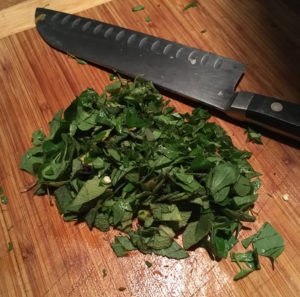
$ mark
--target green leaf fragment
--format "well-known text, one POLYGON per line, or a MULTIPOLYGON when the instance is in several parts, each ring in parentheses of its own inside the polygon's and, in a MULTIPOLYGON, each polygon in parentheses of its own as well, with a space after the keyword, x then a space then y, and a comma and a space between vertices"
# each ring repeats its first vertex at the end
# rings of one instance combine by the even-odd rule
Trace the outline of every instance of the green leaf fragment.
POLYGON ((201 215, 199 220, 198 221, 189 223, 185 229, 183 233, 183 245, 185 249, 188 249, 197 243, 201 240, 209 233, 211 229, 213 224, 214 216, 211 212, 207 214, 201 215))
POLYGON ((104 279, 107 275, 107 271, 104 267, 104 269, 102 269, 102 276, 104 279))
POLYGON ((148 268, 152 267, 152 263, 148 261, 145 261, 145 265, 146 264, 148 268))
POLYGON ((256 249, 258 254, 264 256, 271 258, 273 262, 284 250, 284 241, 281 235, 274 229, 270 223, 266 222, 262 226, 257 233, 241 241, 243 245, 246 249, 252 242, 254 249, 256 249))
POLYGON ((197 2, 193 2, 187 5, 183 8, 184 11, 190 8, 195 7, 198 5, 197 2))
POLYGON ((4 204, 8 204, 8 200, 5 196, 1 196, 1 203, 4 204))
POLYGON ((8 251, 12 251, 13 250, 13 246, 12 242, 8 242, 8 251))
POLYGON ((76 57, 75 60, 76 60, 78 64, 84 65, 89 64, 84 60, 76 57))
POLYGON ((244 134, 248 133, 248 141, 253 142, 259 144, 263 144, 262 140, 261 139, 261 134, 256 132, 255 130, 249 127, 248 126, 247 130, 245 130, 244 134))
POLYGON ((145 19, 146 22, 150 22, 151 20, 151 19, 148 15, 145 19))
POLYGON ((133 12, 144 10, 144 6, 140 5, 137 6, 133 8, 132 9, 133 12))
MULTIPOLYGON (((192 113, 180 114, 163 98, 151 83, 138 78, 132 81, 119 78, 105 88, 104 92, 100 95, 93 89, 87 89, 77 96, 65 110, 60 109, 49 123, 50 132, 47 136, 39 129, 32 134, 32 147, 25 152, 20 163, 20 168, 34 175, 36 182, 35 194, 41 195, 54 193, 57 208, 64 221, 86 222, 91 230, 94 226, 104 232, 109 231, 111 226, 127 234, 126 236, 117 236, 111 246, 117 256, 126 256, 129 251, 138 250, 145 254, 154 254, 176 259, 182 259, 188 257, 187 249, 196 246, 205 247, 212 257, 216 259, 226 258, 231 249, 237 242, 237 236, 242 226, 241 221, 254 222, 255 218, 250 212, 258 196, 256 192, 259 188, 261 183, 258 176, 247 160, 252 153, 234 147, 230 138, 222 128, 214 123, 206 122, 210 115, 207 111, 201 108, 195 108, 192 113), (174 240, 182 233, 183 247, 174 240), (133 221, 138 218, 137 229, 133 227, 133 221)), ((244 262, 249 268, 242 271, 235 279, 241 278, 257 268, 258 253, 275 259, 282 251, 284 244, 282 238, 269 230, 267 234, 255 235, 248 239, 248 246, 252 241, 256 252, 245 256, 235 255, 239 262, 244 262)))

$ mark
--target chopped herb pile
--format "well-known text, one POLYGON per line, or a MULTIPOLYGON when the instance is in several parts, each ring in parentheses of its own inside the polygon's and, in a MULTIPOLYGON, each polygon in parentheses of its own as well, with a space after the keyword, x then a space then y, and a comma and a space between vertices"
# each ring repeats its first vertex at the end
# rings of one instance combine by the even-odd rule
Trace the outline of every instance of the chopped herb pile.
POLYGON ((261 139, 261 134, 256 132, 255 130, 249 127, 248 126, 247 130, 245 130, 244 134, 248 133, 248 141, 253 142, 259 144, 263 144, 262 140, 261 139))
MULTIPOLYGON (((225 259, 231 249, 238 241, 237 237, 243 222, 254 222, 255 218, 250 211, 258 196, 256 192, 260 185, 259 173, 255 172, 247 160, 252 154, 247 151, 242 151, 233 146, 231 139, 219 125, 207 121, 209 114, 205 109, 197 108, 190 114, 181 114, 177 112, 165 102, 152 83, 137 79, 133 82, 118 80, 107 86, 104 92, 99 96, 93 89, 87 89, 76 98, 64 112, 60 110, 49 124, 51 132, 47 137, 40 129, 33 133, 32 138, 33 147, 26 151, 21 160, 20 168, 36 176, 36 195, 54 194, 57 206, 65 221, 85 221, 91 230, 94 226, 104 232, 109 230, 111 226, 124 232, 127 236, 117 236, 111 245, 117 256, 126 256, 129 251, 138 250, 146 254, 155 254, 177 259, 188 258, 187 250, 192 247, 204 247, 215 260, 225 259), (178 235, 182 233, 183 247, 174 240, 178 235)), ((262 254, 260 243, 264 244, 265 231, 251 239, 258 254, 262 254)), ((274 258, 282 252, 283 246, 270 245, 272 254, 267 254, 274 258)), ((240 265, 244 258, 238 254, 230 257, 240 265)), ((272 239, 279 240, 276 234, 272 234, 272 239)), ((255 260, 247 260, 250 264, 255 260)))

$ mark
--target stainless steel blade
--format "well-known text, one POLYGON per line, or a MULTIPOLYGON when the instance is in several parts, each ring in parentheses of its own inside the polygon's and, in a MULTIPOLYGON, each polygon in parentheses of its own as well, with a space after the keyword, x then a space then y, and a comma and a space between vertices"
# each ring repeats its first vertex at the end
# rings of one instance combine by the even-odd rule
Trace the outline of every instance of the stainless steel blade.
POLYGON ((143 75, 144 79, 151 81, 156 85, 177 94, 225 111, 229 109, 233 100, 235 87, 243 73, 246 64, 214 54, 166 40, 94 20, 43 8, 36 9, 37 29, 46 42, 58 50, 69 53, 77 57, 117 71, 132 77, 143 75))

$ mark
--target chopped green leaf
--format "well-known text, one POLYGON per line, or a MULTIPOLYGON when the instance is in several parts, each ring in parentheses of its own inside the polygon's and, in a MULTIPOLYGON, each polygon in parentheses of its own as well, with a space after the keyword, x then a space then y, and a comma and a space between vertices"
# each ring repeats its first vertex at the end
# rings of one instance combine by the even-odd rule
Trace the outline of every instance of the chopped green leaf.
POLYGON ((133 8, 132 9, 133 12, 140 11, 140 10, 144 10, 144 6, 140 5, 137 6, 133 8))
POLYGON ((254 248, 256 249, 258 254, 264 256, 271 258, 273 262, 283 251, 284 249, 284 241, 281 235, 274 229, 270 223, 266 222, 262 226, 257 233, 241 241, 243 245, 246 249, 248 247, 250 243, 252 243, 254 248))
POLYGON ((146 22, 150 22, 151 20, 151 19, 148 15, 145 19, 146 22))
POLYGON ((197 243, 201 240, 209 233, 211 229, 213 224, 214 216, 211 212, 207 214, 201 215, 199 220, 198 221, 189 223, 185 229, 183 233, 183 245, 185 249, 189 249, 189 248, 197 243))
POLYGON ((8 204, 8 200, 5 196, 1 196, 1 203, 4 204, 8 204))
POLYGON ((208 31, 204 29, 203 31, 202 29, 200 33, 204 34, 205 33, 208 31))
POLYGON ((231 261, 234 262, 245 262, 247 266, 251 269, 253 269, 257 270, 261 268, 258 256, 257 250, 253 250, 255 251, 248 251, 244 253, 230 253, 231 261))
MULTIPOLYGON (((59 110, 49 123, 50 135, 46 135, 39 129, 32 134, 32 147, 25 152, 20 163, 20 168, 35 176, 35 194, 42 195, 54 193, 57 208, 64 221, 86 222, 90 229, 95 227, 104 232, 114 228, 124 232, 127 236, 117 236, 111 246, 117 256, 122 257, 134 249, 146 254, 153 254, 175 259, 182 259, 188 257, 187 249, 194 247, 205 247, 213 259, 219 260, 226 257, 238 240, 237 236, 242 227, 242 221, 253 222, 257 219, 252 214, 252 208, 258 197, 257 192, 261 183, 258 172, 253 169, 248 160, 251 156, 250 152, 234 147, 230 138, 222 128, 215 123, 207 122, 210 115, 207 111, 199 107, 194 109, 192 113, 180 114, 159 93, 152 84, 138 77, 132 81, 119 78, 106 87, 100 96, 94 89, 87 89, 74 99, 65 111, 59 110), (173 240, 182 233, 183 247, 173 240), (133 224, 137 218, 139 224, 136 229, 133 224)), ((245 256, 238 254, 233 257, 251 269, 242 269, 236 279, 243 277, 258 267, 258 253, 275 259, 283 250, 284 244, 282 238, 267 226, 265 231, 250 238, 256 251, 245 256)))
POLYGON ((150 261, 145 261, 145 265, 146 263, 147 267, 151 268, 149 267, 152 267, 152 263, 148 262, 150 261))
POLYGON ((249 127, 248 127, 246 131, 245 130, 244 134, 248 133, 248 141, 253 142, 259 144, 263 144, 261 138, 261 134, 256 132, 255 130, 249 127))
POLYGON ((197 2, 193 2, 187 5, 183 8, 184 11, 190 8, 195 7, 198 5, 197 2))
POLYGON ((12 242, 8 242, 8 251, 12 251, 13 250, 13 246, 12 242))
POLYGON ((102 269, 102 276, 104 279, 107 275, 107 271, 104 267, 104 269, 102 269))
POLYGON ((77 63, 83 65, 89 64, 84 60, 79 58, 78 58, 76 58, 77 63))
POLYGON ((116 79, 117 77, 115 75, 111 74, 109 77, 110 80, 112 81, 116 79))

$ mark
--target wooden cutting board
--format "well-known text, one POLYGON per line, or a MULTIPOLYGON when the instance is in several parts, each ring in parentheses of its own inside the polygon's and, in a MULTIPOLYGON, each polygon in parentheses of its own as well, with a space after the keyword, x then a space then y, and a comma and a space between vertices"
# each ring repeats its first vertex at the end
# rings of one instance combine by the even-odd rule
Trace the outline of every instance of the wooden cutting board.
MULTIPOLYGON (((65 223, 59 215, 56 206, 51 206, 47 197, 35 197, 32 190, 21 194, 22 188, 35 182, 32 177, 18 169, 21 156, 31 145, 30 140, 32 132, 40 128, 48 131, 47 124, 58 110, 67 106, 75 96, 89 86, 101 92, 109 81, 109 74, 103 70, 89 65, 80 65, 73 59, 50 48, 41 38, 35 28, 0 39, 0 182, 9 204, 0 206, 0 296, 73 297, 123 296, 180 297, 217 296, 221 297, 286 296, 300 296, 299 214, 300 210, 300 152, 295 143, 280 138, 274 139, 267 135, 262 137, 264 145, 257 145, 246 141, 243 127, 215 116, 211 119, 223 127, 239 149, 247 149, 253 153, 250 162, 256 170, 262 173, 260 194, 254 210, 258 213, 256 222, 251 225, 252 230, 242 230, 240 240, 257 231, 265 221, 269 221, 283 236, 286 244, 285 251, 278 259, 274 271, 269 260, 261 257, 262 269, 235 283, 233 277, 239 269, 227 259, 214 263, 203 249, 198 249, 190 252, 190 257, 181 261, 132 252, 126 258, 117 258, 109 246, 116 232, 103 233, 98 230, 90 231, 86 224, 65 223), (14 250, 8 251, 8 242, 12 242, 14 250), (146 267, 145 260, 154 264, 151 268, 146 267), (289 200, 282 199, 284 194, 288 194, 289 200), (103 269, 107 270, 107 276, 103 277, 103 269)), ((135 1, 114 0, 106 4, 90 9, 79 14, 147 33, 233 58, 249 64, 239 88, 300 103, 299 15, 299 5, 292 1, 263 1, 235 0, 198 1, 197 7, 182 11, 188 0, 163 0, 135 1), (133 13, 131 8, 143 3, 145 10, 133 13), (151 22, 144 22, 147 16, 151 16, 151 22)), ((172 104, 181 112, 192 111, 191 107, 172 99, 172 104)), ((240 243, 234 250, 244 251, 240 243)))

